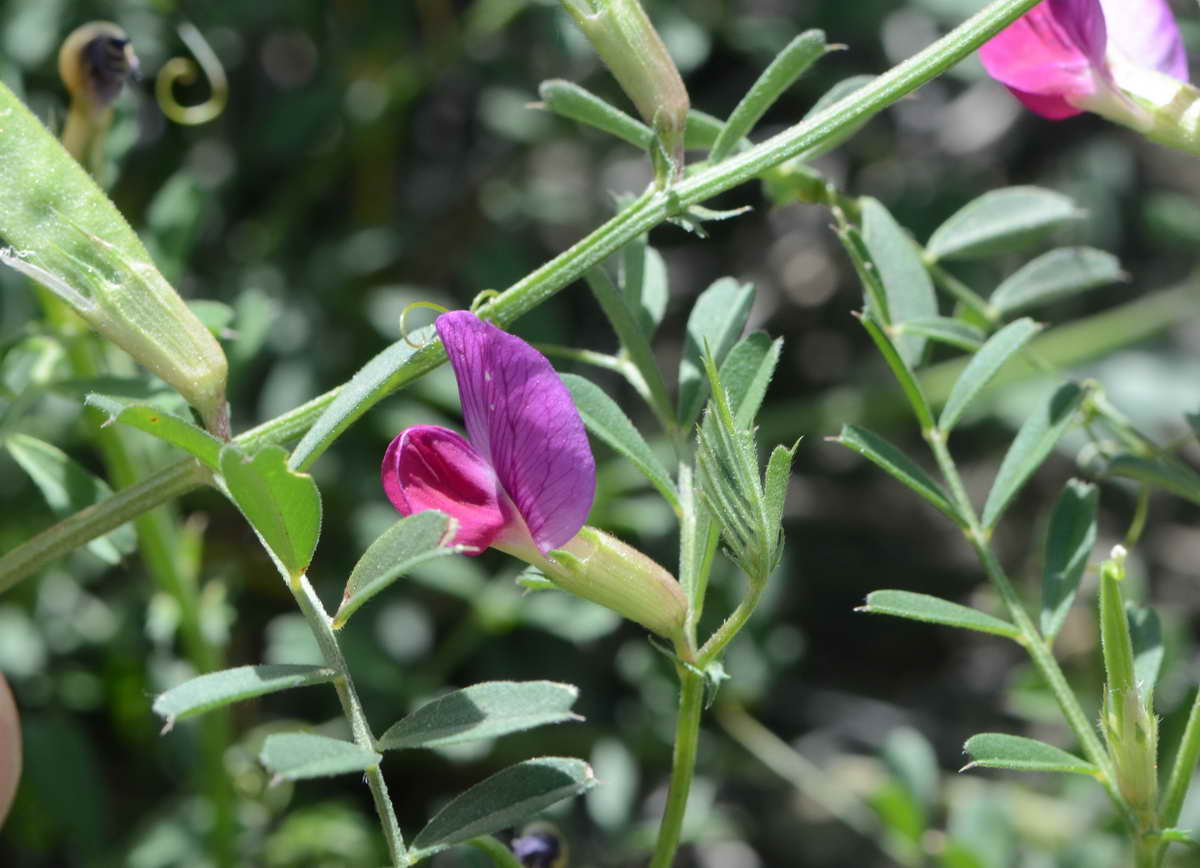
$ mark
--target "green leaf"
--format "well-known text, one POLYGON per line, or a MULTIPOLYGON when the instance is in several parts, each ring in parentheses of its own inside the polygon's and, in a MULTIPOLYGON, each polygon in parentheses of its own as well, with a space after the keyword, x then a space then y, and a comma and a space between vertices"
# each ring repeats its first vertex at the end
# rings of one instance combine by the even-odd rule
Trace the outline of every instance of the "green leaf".
POLYGON ((379 739, 377 745, 380 750, 441 746, 497 737, 545 725, 583 719, 570 710, 578 695, 578 689, 571 685, 545 681, 516 682, 497 681, 478 684, 447 694, 424 705, 388 729, 379 739))
POLYGON ((596 782, 590 767, 579 759, 545 757, 522 762, 493 775, 454 799, 439 812, 414 839, 412 857, 421 856, 480 835, 487 834, 512 826, 563 799, 578 795, 590 789, 596 782))
MULTIPOLYGON (((823 94, 804 116, 803 121, 809 120, 875 80, 875 75, 854 75, 840 81, 823 94)), ((824 140, 819 144, 799 154, 796 159, 802 161, 810 161, 834 149, 856 133, 873 115, 867 115, 859 122, 849 125, 836 134, 824 140)))
POLYGON ((952 216, 935 231, 926 246, 926 253, 932 260, 980 258, 1020 250, 1034 243, 1065 223, 1081 219, 1085 215, 1070 198, 1053 191, 1031 186, 1017 186, 987 192, 966 205, 952 216))
POLYGON ((902 358, 895 344, 872 315, 855 315, 866 330, 888 365, 907 398, 923 432, 933 428, 933 416, 921 385, 910 366, 902 358))
POLYGON ((885 291, 878 270, 872 261, 861 232, 857 227, 847 221, 839 208, 835 213, 839 218, 836 230, 838 238, 851 261, 863 289, 865 315, 883 327, 887 327, 890 322, 890 314, 885 291))
POLYGON ((649 340, 664 316, 669 299, 669 278, 665 262, 659 252, 646 243, 646 236, 641 236, 625 246, 621 252, 620 283, 627 307, 632 311, 637 311, 642 331, 649 340))
POLYGON ((723 277, 711 284, 698 298, 689 316, 687 327, 687 339, 679 370, 679 422, 685 430, 690 429, 701 409, 708 394, 707 382, 703 368, 702 356, 706 347, 719 367, 723 362, 737 341, 748 317, 754 297, 754 287, 750 284, 743 284, 730 277, 723 277))
POLYGON ((382 397, 419 374, 431 369, 444 357, 444 350, 437 339, 434 326, 430 325, 417 330, 391 345, 375 356, 348 381, 294 449, 289 464, 294 469, 306 469, 347 428, 382 397))
POLYGON ((731 351, 720 368, 719 376, 729 395, 737 427, 742 428, 752 427, 776 368, 783 343, 782 338, 771 341, 765 332, 754 332, 741 340, 731 351))
POLYGON ((219 470, 218 463, 222 442, 201 428, 188 421, 149 404, 139 403, 129 403, 114 397, 92 393, 86 397, 85 403, 98 409, 109 417, 105 425, 116 421, 141 430, 184 450, 213 470, 219 470))
MULTIPOLYGON (((865 197, 861 200, 862 212, 863 240, 880 277, 887 297, 887 325, 899 325, 910 320, 924 320, 938 315, 936 296, 932 280, 913 241, 882 204, 873 198, 865 197)), ((894 338, 897 349, 909 368, 919 363, 926 345, 926 339, 916 334, 903 334, 894 338)))
MULTIPOLYGON (((14 460, 28 475, 40 491, 51 511, 57 518, 63 519, 112 496, 112 490, 104 481, 95 477, 55 446, 25 434, 15 433, 6 438, 5 445, 14 460)), ((106 535, 92 540, 87 545, 87 549, 107 564, 115 565, 136 547, 136 537, 132 524, 125 524, 106 535)))
POLYGON ((926 318, 908 320, 895 326, 892 332, 896 334, 913 334, 943 343, 971 352, 977 351, 986 339, 986 334, 975 326, 958 319, 937 316, 926 318))
POLYGON ((855 610, 869 613, 884 614, 925 622, 979 631, 1019 641, 1020 633, 1016 627, 1008 622, 966 606, 929 595, 899 590, 880 590, 868 594, 865 605, 855 610))
POLYGON ((766 527, 780 527, 781 525, 791 471, 798 443, 791 448, 778 445, 771 451, 764 480, 764 502, 767 514, 766 527))
POLYGON ((636 316, 634 311, 641 311, 640 302, 635 309, 630 308, 622 291, 614 284, 604 269, 597 266, 586 273, 585 280, 617 335, 621 345, 640 374, 649 392, 650 401, 664 414, 669 414, 670 401, 662 375, 649 341, 649 334, 641 326, 642 317, 636 316))
POLYGON ((288 452, 280 446, 266 447, 252 457, 245 456, 236 445, 228 445, 220 452, 220 467, 229 494, 268 548, 294 579, 306 570, 315 550, 321 527, 321 500, 316 484, 309 475, 295 472, 288 467, 288 452))
POLYGON ((1098 488, 1093 484, 1072 478, 1066 484, 1052 512, 1046 537, 1040 622, 1041 632, 1051 642, 1064 622, 1074 598, 1095 542, 1097 531, 1098 488))
POLYGON ((332 776, 364 771, 378 764, 382 758, 380 754, 343 740, 309 733, 278 733, 267 736, 259 756, 260 761, 273 775, 273 782, 332 776))
POLYGON ((679 509, 678 494, 668 472, 619 406, 599 387, 585 378, 570 374, 562 374, 562 378, 588 430, 611 448, 632 462, 675 509, 679 509))
POLYGON ((1195 837, 1194 834, 1187 830, 1176 828, 1169 828, 1160 830, 1160 836, 1163 840, 1177 843, 1181 843, 1196 848, 1200 848, 1200 838, 1195 837))
POLYGON ((454 535, 457 524, 454 519, 438 511, 430 510, 417 513, 400 519, 373 542, 355 565, 345 587, 344 596, 333 622, 335 629, 341 628, 352 614, 370 599, 416 567, 432 559, 461 552, 462 547, 448 545, 454 535))
POLYGON ((1126 615, 1128 619, 1130 636, 1133 648, 1135 680, 1143 697, 1149 696, 1157 683, 1164 656, 1164 651, 1161 624, 1156 612, 1152 608, 1127 605, 1126 615))
POLYGON ((824 31, 810 30, 797 36, 779 52, 743 97, 730 115, 708 156, 709 161, 714 164, 721 161, 732 152, 739 141, 750 132, 765 113, 792 84, 817 60, 832 48, 826 44, 824 31))
POLYGON ((186 302, 187 306, 200 321, 214 336, 223 337, 234 318, 235 314, 233 308, 222 302, 209 299, 193 299, 186 302))
POLYGON ((1006 454, 990 490, 982 515, 983 527, 989 529, 994 527, 1013 498, 1032 474, 1041 464, 1074 420, 1086 393, 1084 389, 1074 383, 1067 383, 1052 392, 1041 406, 1025 420, 1006 454))
POLYGON ((644 151, 649 151, 654 141, 654 133, 650 128, 623 111, 578 85, 561 79, 552 79, 543 82, 539 87, 539 94, 545 107, 556 114, 592 127, 623 140, 644 151))
POLYGON ((938 484, 906 455, 883 437, 859 426, 845 425, 835 441, 862 455, 911 489, 958 524, 965 526, 965 522, 938 484))
MULTIPOLYGON (((696 109, 690 109, 687 115, 687 124, 685 132, 685 148, 690 149, 709 149, 714 145, 724 126, 724 121, 712 115, 696 109)), ((750 144, 747 140, 746 145, 750 144)))
POLYGON ((1120 454, 1111 459, 1104 472, 1109 476, 1130 478, 1151 486, 1168 491, 1195 503, 1200 503, 1200 476, 1185 465, 1159 457, 1146 457, 1129 454, 1120 454))
POLYGON ((1096 766, 1061 749, 1030 738, 998 733, 982 733, 969 738, 963 748, 972 757, 972 761, 963 767, 962 771, 976 767, 998 768, 1015 770, 1071 773, 1098 776, 1100 772, 1096 766))
POLYGON ((242 666, 201 675, 182 683, 159 695, 153 703, 153 710, 165 719, 164 733, 170 730, 177 720, 184 719, 242 700, 292 688, 332 681, 336 674, 332 669, 306 665, 284 664, 263 664, 242 666))
POLYGON ((941 413, 938 426, 944 434, 948 434, 972 400, 980 393, 1010 358, 1022 348, 1041 328, 1038 324, 1027 318, 1022 318, 1007 325, 992 336, 972 358, 954 384, 941 413))
POLYGON ((1090 247, 1069 247, 1051 250, 1027 263, 1001 283, 992 294, 989 300, 991 306, 998 316, 1002 317, 1106 284, 1126 279, 1118 259, 1110 253, 1090 247))

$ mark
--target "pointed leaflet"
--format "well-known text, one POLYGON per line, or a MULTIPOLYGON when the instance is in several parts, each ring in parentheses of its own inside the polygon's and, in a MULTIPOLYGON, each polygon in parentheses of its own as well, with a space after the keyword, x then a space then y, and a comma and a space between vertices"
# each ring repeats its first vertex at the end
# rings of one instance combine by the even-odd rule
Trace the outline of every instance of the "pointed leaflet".
POLYGON ((1128 605, 1126 611, 1133 650, 1135 679, 1139 689, 1144 697, 1149 696, 1157 683, 1164 656, 1164 649, 1160 619, 1152 608, 1128 605))
POLYGON ((205 674, 191 679, 176 686, 159 695, 153 702, 153 711, 166 719, 164 732, 172 727, 177 720, 184 719, 242 700, 292 688, 331 681, 336 675, 335 670, 309 665, 277 664, 243 666, 205 674))
MULTIPOLYGON (((927 319, 938 315, 937 303, 932 280, 922 261, 916 246, 907 233, 880 202, 869 197, 861 199, 862 211, 863 239, 885 289, 888 307, 888 325, 898 325, 913 319, 927 319)), ((912 334, 898 335, 895 341, 898 351, 908 366, 915 367, 921 359, 926 343, 925 338, 912 334)))
POLYGON ((627 244, 620 252, 620 284, 627 308, 638 313, 641 328, 648 341, 651 337, 664 316, 669 299, 669 279, 666 264, 659 252, 647 244, 644 234, 627 244))
POLYGON ((720 368, 720 380, 727 390, 737 426, 741 428, 752 427, 777 364, 782 347, 782 337, 772 341, 765 332, 754 332, 735 345, 720 368))
POLYGON ((938 426, 943 433, 949 433, 973 399, 980 393, 1010 358, 1022 348, 1042 327, 1026 317, 1009 324, 993 335, 971 359, 952 387, 939 419, 938 426))
POLYGON ((1005 621, 972 608, 929 595, 898 590, 881 590, 868 594, 865 605, 855 610, 869 613, 884 614, 925 622, 974 630, 1020 641, 1020 632, 1015 626, 1005 621))
POLYGON ((1061 749, 1030 738, 997 733, 982 733, 968 739, 963 748, 972 757, 972 761, 963 767, 963 771, 976 767, 1000 768, 1013 770, 1075 773, 1096 776, 1100 774, 1099 769, 1092 764, 1061 749))
POLYGON ((236 504, 273 554, 294 579, 306 570, 315 550, 321 527, 321 501, 317 486, 310 476, 288 469, 288 452, 280 446, 266 447, 252 457, 245 456, 236 445, 228 445, 220 452, 220 465, 226 488, 236 504))
POLYGON ((516 682, 498 681, 478 684, 447 694, 424 705, 388 729, 378 740, 377 747, 382 750, 440 746, 492 738, 549 724, 583 719, 570 710, 578 695, 578 689, 571 685, 545 681, 516 682))
POLYGON ((1031 186, 1016 186, 987 192, 969 203, 953 215, 934 232, 926 246, 926 254, 931 260, 980 258, 1022 249, 1032 244, 1063 224, 1083 218, 1084 214, 1069 198, 1053 191, 1031 186))
POLYGON ((213 470, 219 470, 218 463, 222 442, 201 428, 184 419, 149 404, 139 403, 129 403, 113 397, 93 393, 86 396, 85 403, 100 410, 109 416, 106 425, 115 421, 136 428, 183 449, 213 470))
POLYGON ((618 405, 600 388, 585 378, 565 373, 561 378, 567 387, 586 426, 592 434, 632 462, 674 508, 679 509, 678 495, 669 473, 618 405))
POLYGON ((275 780, 296 780, 360 772, 377 765, 382 758, 380 754, 363 748, 351 742, 308 733, 276 733, 267 736, 259 756, 260 761, 273 775, 275 780))
POLYGON ((986 338, 985 332, 975 326, 958 319, 938 316, 927 318, 909 320, 894 327, 893 332, 898 335, 911 334, 927 338, 971 352, 977 351, 986 338))
POLYGON ((1067 383, 1052 392, 1024 422, 1006 454, 989 493, 982 515, 983 528, 993 528, 1012 499, 1042 462, 1075 419, 1076 413, 1086 394, 1084 389, 1072 383, 1067 383))
POLYGON ((508 496, 512 499, 539 549, 544 553, 567 543, 584 523, 596 492, 594 462, 584 426, 567 389, 547 359, 521 339, 486 323, 464 310, 440 315, 435 323, 457 378, 465 423, 472 445, 489 461, 508 496))
POLYGON ((920 382, 915 376, 912 369, 901 356, 895 344, 877 321, 873 315, 855 315, 866 330, 880 352, 906 396, 922 431, 927 431, 933 428, 933 420, 932 413, 920 382))
POLYGON ((819 30, 809 30, 797 36, 779 52, 743 97, 729 117, 708 156, 710 163, 718 163, 731 153, 738 142, 751 131, 763 115, 790 86, 817 60, 830 50, 825 41, 825 34, 819 30))
POLYGON ((430 510, 416 513, 401 519, 373 542, 356 564, 346 584, 343 599, 334 619, 334 629, 339 629, 357 609, 396 580, 417 566, 435 558, 456 553, 461 549, 447 544, 454 537, 455 529, 453 519, 441 512, 430 510))
POLYGON ((881 436, 858 426, 846 425, 835 441, 859 453, 917 493, 924 499, 958 524, 965 526, 965 522, 937 483, 899 449, 881 436))
POLYGON ((1094 484, 1075 479, 1067 482, 1053 510, 1046 536, 1040 622, 1041 632, 1051 642, 1064 622, 1075 595, 1095 542, 1097 530, 1098 489, 1094 484))
POLYGON ((1126 279, 1118 259, 1110 253, 1088 247, 1069 247, 1052 250, 1027 263, 1001 283, 989 298, 989 304, 998 317, 1006 317, 1018 312, 1106 284, 1126 279))
POLYGON ((644 151, 649 151, 654 141, 654 133, 650 128, 623 111, 576 84, 560 79, 542 81, 539 87, 539 94, 545 107, 556 114, 592 127, 623 140, 644 151))
POLYGON ((730 277, 723 277, 711 284, 698 298, 689 316, 687 327, 687 338, 679 370, 679 406, 678 419, 685 430, 690 429, 703 406, 708 392, 702 359, 705 350, 711 353, 717 365, 721 365, 737 341, 749 315, 754 296, 754 287, 750 284, 743 284, 730 277))
MULTIPOLYGON (((112 490, 105 482, 95 477, 55 446, 22 433, 15 433, 6 438, 5 445, 11 456, 25 471, 40 491, 51 511, 60 519, 67 518, 83 509, 112 496, 112 490)), ((87 545, 89 551, 110 565, 118 564, 123 556, 133 551, 136 541, 132 525, 125 524, 106 535, 92 540, 87 545)))
POLYGON ((546 757, 526 761, 510 767, 488 778, 454 799, 439 812, 414 839, 410 855, 414 861, 435 851, 480 835, 488 834, 513 825, 538 813, 556 802, 585 792, 597 783, 591 769, 584 761, 566 758, 546 757))
POLYGON ((1164 457, 1148 457, 1129 454, 1120 454, 1111 459, 1105 469, 1105 475, 1129 478, 1168 491, 1200 505, 1200 475, 1187 466, 1164 457))

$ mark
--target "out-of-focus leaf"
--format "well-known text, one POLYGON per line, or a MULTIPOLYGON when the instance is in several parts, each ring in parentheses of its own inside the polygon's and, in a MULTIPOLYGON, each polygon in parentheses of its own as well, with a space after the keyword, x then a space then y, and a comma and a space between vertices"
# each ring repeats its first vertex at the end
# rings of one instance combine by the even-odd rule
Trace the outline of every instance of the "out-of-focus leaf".
POLYGON ((938 484, 933 480, 917 465, 894 445, 879 435, 859 426, 847 425, 835 440, 867 458, 882 469, 914 491, 936 508, 961 525, 964 521, 938 484))
POLYGON ((218 463, 222 442, 201 428, 186 420, 164 411, 160 408, 149 404, 129 403, 114 397, 98 394, 89 394, 85 400, 86 404, 96 408, 108 416, 107 424, 118 422, 143 431, 180 448, 192 455, 213 470, 219 470, 218 463))
MULTIPOLYGON (((840 81, 823 94, 804 116, 804 120, 810 119, 873 81, 876 76, 868 75, 856 75, 840 81)), ((810 161, 834 149, 856 133, 871 118, 868 116, 858 123, 852 125, 800 154, 796 159, 803 161, 810 161)))
MULTIPOLYGON (((861 200, 862 208, 863 239, 884 286, 888 307, 888 325, 896 326, 911 320, 924 320, 938 316, 937 301, 932 280, 913 241, 885 207, 875 199, 867 197, 861 200)), ((909 367, 915 367, 920 361, 926 345, 926 338, 916 334, 899 334, 894 341, 901 356, 909 367)))
POLYGON ((644 235, 626 245, 621 252, 620 283, 626 304, 630 310, 638 312, 642 330, 649 340, 664 316, 669 299, 669 278, 665 262, 659 252, 647 244, 644 235))
POLYGON ((999 317, 1006 317, 1024 310, 1126 278, 1118 259, 1110 253, 1090 247, 1070 247, 1051 250, 1027 263, 1001 283, 991 295, 989 303, 999 317))
POLYGON ((1135 680, 1144 697, 1152 692, 1158 680, 1164 656, 1164 648, 1160 621, 1154 609, 1146 607, 1127 606, 1127 615, 1134 656, 1135 680))
POLYGON ((993 528, 1013 498, 1032 474, 1042 463, 1073 421, 1085 395, 1085 390, 1076 384, 1067 383, 1052 392, 1047 398, 1023 423, 1007 452, 991 488, 983 511, 982 522, 985 528, 993 528))
POLYGON ((255 530, 293 578, 304 572, 312 558, 320 532, 321 520, 321 500, 316 484, 309 475, 295 472, 288 467, 288 452, 280 446, 266 447, 250 458, 235 445, 227 445, 220 452, 220 466, 225 483, 232 498, 255 530))
POLYGON ((1067 481, 1052 513, 1046 537, 1040 622, 1042 634, 1051 642, 1065 621, 1095 542, 1097 530, 1096 517, 1099 491, 1094 484, 1075 479, 1067 481))
POLYGON ((561 79, 552 79, 543 82, 539 87, 539 94, 545 107, 556 114, 589 126, 616 137, 644 151, 649 151, 654 141, 654 133, 650 128, 623 111, 578 85, 561 79))
POLYGON ((1015 626, 1005 621, 972 608, 929 595, 899 590, 880 590, 868 594, 866 604, 855 611, 883 614, 931 623, 974 630, 1001 636, 1018 641, 1021 633, 1015 626))
POLYGON ((1006 362, 1024 346, 1041 328, 1038 324, 1027 318, 1022 318, 1007 325, 991 337, 972 358, 954 384, 943 408, 938 425, 943 433, 949 433, 973 399, 981 392, 1006 362))
POLYGON ((275 780, 296 780, 360 772, 378 764, 382 758, 380 754, 365 749, 351 742, 309 733, 275 733, 266 738, 259 756, 260 761, 273 775, 275 780))
POLYGON ((153 704, 153 710, 166 720, 165 732, 171 728, 177 720, 189 718, 237 701, 292 688, 331 681, 336 673, 331 669, 315 666, 288 664, 264 664, 243 666, 205 674, 191 679, 158 695, 153 704))
POLYGON ((678 494, 669 474, 622 410, 603 390, 585 378, 563 373, 562 377, 583 420, 591 433, 632 462, 674 508, 679 509, 678 494))
POLYGON ((911 334, 927 338, 971 352, 977 351, 986 339, 985 333, 977 327, 958 319, 939 316, 921 319, 912 319, 896 325, 892 331, 898 335, 911 334))
POLYGON ((1092 764, 1061 749, 1030 738, 998 733, 982 733, 968 739, 963 748, 972 757, 972 761, 963 767, 963 771, 976 767, 1000 768, 1014 770, 1071 773, 1098 776, 1100 771, 1092 764))
POLYGON ((233 308, 222 302, 206 299, 194 299, 188 301, 187 305, 208 330, 218 337, 224 337, 235 316, 233 308))
MULTIPOLYGON (((65 518, 112 495, 112 490, 105 482, 91 475, 85 469, 55 446, 22 433, 14 433, 5 440, 5 446, 14 460, 28 475, 41 492, 47 504, 57 518, 65 518)), ((92 540, 87 545, 89 551, 110 565, 118 564, 123 556, 134 550, 136 539, 132 525, 126 524, 106 535, 92 540)))
POLYGON ((1122 454, 1110 459, 1105 471, 1107 475, 1128 478, 1168 491, 1195 503, 1200 503, 1200 476, 1189 468, 1176 462, 1169 462, 1161 458, 1122 454))
POLYGON ((859 322, 863 325, 901 387, 922 430, 930 430, 933 426, 933 416, 920 382, 915 375, 912 368, 902 357, 896 345, 872 315, 858 317, 859 322))
POLYGON ((966 205, 953 215, 934 232, 926 246, 926 253, 932 260, 981 258, 1022 249, 1034 243, 1065 223, 1080 219, 1085 215, 1070 198, 1053 191, 1031 186, 1017 186, 987 192, 966 205))
POLYGON ((685 430, 690 429, 703 406, 708 391, 702 360, 706 346, 718 366, 722 363, 737 341, 748 317, 754 296, 754 287, 726 276, 717 280, 699 296, 689 316, 687 327, 687 339, 679 371, 679 421, 685 430))
POLYGON ((410 856, 424 855, 465 840, 509 827, 563 799, 579 795, 594 786, 595 780, 590 767, 579 759, 546 757, 528 760, 508 768, 484 780, 450 802, 421 830, 413 841, 410 856))
POLYGON ((460 552, 461 548, 448 545, 456 529, 456 520, 440 512, 429 510, 401 518, 372 543, 356 564, 347 582, 342 601, 334 619, 334 628, 340 628, 357 609, 392 583, 415 567, 432 559, 460 552))
POLYGON ((575 686, 547 681, 516 682, 498 681, 478 684, 453 692, 427 703, 388 729, 377 742, 380 750, 441 746, 497 737, 549 724, 583 719, 570 710, 579 694, 575 686))

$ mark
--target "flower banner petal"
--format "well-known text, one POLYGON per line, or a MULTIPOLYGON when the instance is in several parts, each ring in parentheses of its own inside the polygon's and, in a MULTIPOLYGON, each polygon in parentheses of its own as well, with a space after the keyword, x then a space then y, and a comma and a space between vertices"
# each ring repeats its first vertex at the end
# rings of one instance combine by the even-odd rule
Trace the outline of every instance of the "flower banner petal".
POLYGON ((453 543, 472 547, 481 552, 491 544, 508 522, 504 497, 495 474, 486 460, 463 438, 453 431, 437 426, 415 426, 407 429, 394 439, 386 451, 381 470, 381 478, 384 489, 395 508, 405 516, 428 510, 439 510, 457 519, 458 527, 453 543))
POLYGON ((546 358, 528 344, 463 310, 440 315, 435 323, 456 374, 468 436, 479 453, 489 460, 505 491, 514 502, 539 550, 546 553, 567 543, 584 524, 595 494, 595 466, 583 423, 564 384, 546 358))
POLYGON ((1173 14, 1166 0, 1100 0, 1107 23, 1109 44, 1108 51, 1117 54, 1121 60, 1135 65, 1154 69, 1181 81, 1188 81, 1188 63, 1183 41, 1173 14))
MULTIPOLYGON (((991 76, 1007 86, 1032 109, 1049 117, 1059 118, 1069 116, 1061 103, 1073 97, 1087 97, 1096 91, 1102 71, 1085 50, 1094 47, 1080 45, 1076 40, 1087 36, 1088 28, 1078 24, 1067 28, 1056 16, 1054 0, 1048 0, 1034 8, 980 48, 979 54, 984 67, 991 76), (1026 95, 1058 98, 1044 107, 1026 99, 1026 95)), ((1100 62, 1103 56, 1103 43, 1101 43, 1100 62)))

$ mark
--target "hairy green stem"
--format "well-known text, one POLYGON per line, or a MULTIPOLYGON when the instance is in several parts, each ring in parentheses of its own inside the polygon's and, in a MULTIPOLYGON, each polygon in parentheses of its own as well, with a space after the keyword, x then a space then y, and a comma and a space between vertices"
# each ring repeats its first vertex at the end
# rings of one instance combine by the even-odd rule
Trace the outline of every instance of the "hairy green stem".
MULTIPOLYGON (((355 744, 372 752, 377 750, 375 738, 368 723, 330 618, 305 575, 301 575, 296 581, 289 581, 289 586, 303 615, 321 650, 326 666, 338 673, 333 681, 355 744)), ((406 849, 396 815, 380 768, 377 763, 364 772, 383 830, 393 868, 406 865, 406 849)))
POLYGON ((961 516, 967 523, 966 533, 989 579, 1001 598, 1013 622, 1021 634, 1021 643, 1026 649, 1038 670, 1049 686, 1088 760, 1099 768, 1101 780, 1110 796, 1134 829, 1137 825, 1128 806, 1116 788, 1116 773, 1110 758, 1094 728, 1078 702, 1049 646, 1042 637, 997 558, 966 491, 956 465, 947 448, 945 432, 935 428, 925 433, 943 477, 950 489, 951 496, 961 516))
POLYGON ((681 688, 673 754, 672 772, 665 811, 660 826, 654 853, 650 868, 670 868, 680 841, 690 788, 693 777, 698 744, 700 719, 703 707, 704 685, 702 676, 692 667, 677 666, 681 688))
POLYGON ((698 652, 696 665, 702 669, 716 659, 726 646, 740 631, 755 610, 766 585, 766 580, 750 582, 749 590, 735 609, 708 639, 698 652))

